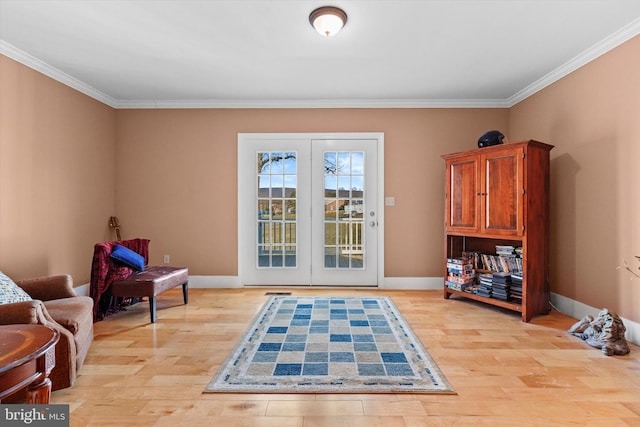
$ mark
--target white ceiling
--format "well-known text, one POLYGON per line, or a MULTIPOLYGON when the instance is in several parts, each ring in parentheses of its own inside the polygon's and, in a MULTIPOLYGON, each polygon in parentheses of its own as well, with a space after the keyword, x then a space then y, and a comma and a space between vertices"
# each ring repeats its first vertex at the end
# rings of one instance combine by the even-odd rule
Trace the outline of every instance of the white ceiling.
POLYGON ((453 106, 510 106, 618 45, 640 33, 640 0, 191 0, 0 0, 0 52, 59 80, 114 107, 245 107, 296 106, 300 107, 453 106), (309 12, 321 5, 340 6, 349 15, 344 31, 331 38, 320 37, 308 23, 309 12))

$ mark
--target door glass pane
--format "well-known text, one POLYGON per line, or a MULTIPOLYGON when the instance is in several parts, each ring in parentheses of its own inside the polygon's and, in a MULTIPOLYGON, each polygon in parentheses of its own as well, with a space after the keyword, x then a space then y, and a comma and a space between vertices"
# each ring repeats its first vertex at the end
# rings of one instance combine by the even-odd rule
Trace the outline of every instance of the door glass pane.
POLYGON ((324 220, 325 226, 324 253, 325 257, 324 268, 329 269, 364 269, 364 246, 363 225, 365 208, 364 169, 364 151, 338 151, 336 152, 324 152, 325 175, 324 180, 324 201, 325 211, 324 220))
POLYGON ((293 268, 297 266, 297 253, 298 245, 296 232, 297 226, 297 152, 258 152, 257 156, 258 196, 256 202, 257 214, 257 233, 256 237, 257 263, 258 268, 293 268))
POLYGON ((335 198, 337 193, 337 177, 333 176, 325 176, 325 177, 324 187, 325 197, 330 197, 335 198))

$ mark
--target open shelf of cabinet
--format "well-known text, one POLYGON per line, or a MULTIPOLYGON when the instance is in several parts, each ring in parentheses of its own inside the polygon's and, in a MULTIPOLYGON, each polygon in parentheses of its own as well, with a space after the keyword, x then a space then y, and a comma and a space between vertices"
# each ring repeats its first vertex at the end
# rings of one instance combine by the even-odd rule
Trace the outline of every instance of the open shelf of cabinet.
POLYGON ((522 305, 513 302, 505 301, 498 300, 498 299, 482 297, 482 296, 467 292, 454 290, 452 289, 447 289, 445 293, 449 295, 447 296, 455 295, 474 300, 486 303, 492 305, 497 306, 514 311, 518 312, 522 312, 522 305))
POLYGON ((495 254, 496 245, 509 245, 522 248, 522 304, 490 298, 463 291, 453 290, 444 285, 444 298, 463 297, 522 313, 522 321, 529 322, 534 315, 548 313, 550 305, 549 266, 549 185, 550 151, 554 146, 531 140, 443 155, 446 167, 445 202, 445 236, 444 240, 445 258, 444 277, 447 277, 446 258, 460 257, 463 252, 477 252, 495 254))
MULTIPOLYGON (((463 252, 468 252, 495 253, 495 245, 510 245, 516 247, 523 247, 523 240, 510 240, 502 238, 490 238, 451 234, 446 236, 446 242, 445 246, 446 254, 446 258, 456 258, 461 256, 463 252)), ((458 296, 478 301, 522 313, 524 305, 509 301, 504 301, 493 298, 488 298, 468 292, 451 289, 445 286, 444 288, 445 296, 448 299, 451 295, 458 296)), ((487 273, 492 271, 486 270, 481 270, 476 273, 487 273)), ((525 294, 524 287, 525 286, 523 282, 523 294, 525 294)), ((525 296, 523 296, 523 301, 525 300, 525 296)))

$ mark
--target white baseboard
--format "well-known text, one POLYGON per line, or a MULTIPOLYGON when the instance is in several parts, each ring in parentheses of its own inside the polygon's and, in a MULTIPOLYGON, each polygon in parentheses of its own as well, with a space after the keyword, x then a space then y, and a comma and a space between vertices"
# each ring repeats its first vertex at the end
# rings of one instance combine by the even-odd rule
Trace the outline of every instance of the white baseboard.
MULTIPOLYGON (((557 310, 564 314, 577 319, 581 319, 588 315, 596 316, 598 312, 602 310, 601 308, 592 307, 564 296, 551 292, 551 303, 557 310)), ((620 316, 626 328, 625 337, 628 341, 640 346, 640 324, 620 316)))
MULTIPOLYGON (((384 283, 379 286, 379 289, 394 290, 442 290, 444 285, 443 277, 384 277, 384 283)), ((555 309, 566 315, 576 319, 580 319, 590 314, 595 316, 602 309, 587 305, 564 296, 551 292, 551 302, 555 309)), ((242 284, 238 276, 198 276, 191 275, 189 278, 189 288, 242 288, 242 284)), ((626 332, 625 336, 628 341, 640 346, 640 323, 635 322, 621 317, 626 328, 626 332)), ((75 287, 74 289, 78 295, 89 296, 89 283, 75 287)))
MULTIPOLYGON (((398 290, 443 290, 443 277, 386 277, 383 284, 379 286, 379 289, 398 290)), ((189 287, 196 288, 242 288, 243 286, 238 276, 199 276, 189 275, 189 287)))
POLYGON ((90 285, 91 284, 88 283, 74 287, 74 291, 80 296, 90 296, 90 285))
POLYGON ((442 290, 444 285, 444 281, 442 277, 385 277, 383 283, 379 287, 380 289, 393 290, 442 290))
POLYGON ((189 275, 189 288, 241 288, 242 285, 238 276, 207 276, 189 275))

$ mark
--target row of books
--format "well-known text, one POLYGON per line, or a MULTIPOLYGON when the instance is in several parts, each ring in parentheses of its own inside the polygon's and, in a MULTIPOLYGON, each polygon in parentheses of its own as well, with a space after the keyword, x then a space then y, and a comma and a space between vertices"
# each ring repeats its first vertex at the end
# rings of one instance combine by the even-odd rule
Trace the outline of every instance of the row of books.
MULTIPOLYGON (((487 270, 499 272, 505 272, 522 271, 523 259, 515 253, 507 255, 501 255, 497 254, 495 255, 478 252, 463 252, 462 259, 469 259, 475 270, 487 270)), ((505 253, 503 250, 501 253, 505 253)))
POLYGON ((482 254, 483 264, 484 269, 493 271, 498 272, 505 272, 522 271, 522 259, 514 256, 490 255, 486 254, 482 254))

